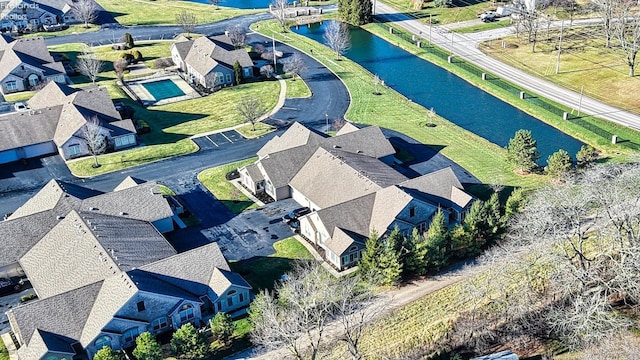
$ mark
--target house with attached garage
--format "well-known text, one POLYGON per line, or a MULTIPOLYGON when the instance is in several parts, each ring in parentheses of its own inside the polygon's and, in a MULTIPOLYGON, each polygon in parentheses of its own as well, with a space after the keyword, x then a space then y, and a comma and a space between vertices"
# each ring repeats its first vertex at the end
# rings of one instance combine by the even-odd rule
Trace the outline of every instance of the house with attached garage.
POLYGON ((4 31, 22 31, 26 30, 35 31, 46 25, 52 25, 65 23, 69 24, 79 22, 73 11, 73 0, 2 0, 0 3, 0 29, 4 31))
POLYGON ((450 167, 410 179, 396 170, 395 151, 380 129, 374 126, 359 128, 347 123, 333 138, 324 136, 295 123, 282 136, 274 138, 258 151, 258 159, 255 163, 238 169, 242 184, 253 193, 263 192, 277 200, 291 197, 302 206, 308 207, 313 211, 299 219, 299 234, 324 251, 324 259, 340 271, 356 265, 360 258, 366 240, 373 230, 382 238, 395 228, 408 235, 415 229, 425 232, 437 211, 443 211, 451 223, 461 222, 473 199, 466 191, 450 167))
POLYGON ((198 84, 207 89, 214 89, 235 84, 234 65, 236 61, 241 65, 243 78, 253 78, 253 62, 244 48, 236 49, 226 34, 208 37, 199 37, 193 40, 180 35, 172 45, 170 49, 173 62, 184 72, 192 83, 198 84))
POLYGON ((231 271, 218 245, 214 243, 178 254, 151 220, 170 210, 170 205, 163 196, 142 184, 134 185, 136 179, 126 179, 113 193, 120 193, 119 199, 98 199, 107 194, 96 194, 91 190, 55 181, 39 192, 33 202, 28 202, 1 224, 8 223, 19 232, 9 242, 0 244, 2 254, 11 254, 32 284, 38 300, 10 309, 7 315, 19 349, 17 353, 19 360, 92 358, 104 345, 116 349, 125 349, 134 346, 136 337, 147 330, 155 335, 177 329, 185 323, 203 324, 218 312, 236 313, 246 308, 251 300, 251 286, 239 275, 231 271), (30 219, 40 228, 36 230, 14 223, 24 218, 30 219), (43 214, 33 212, 36 204, 45 205, 43 214), (122 204, 121 211, 114 213, 116 203, 122 204))
POLYGON ((4 34, 0 34, 0 92, 4 95, 33 89, 43 83, 50 82, 66 83, 66 72, 62 63, 55 61, 49 52, 45 43, 44 38, 40 37, 18 39, 14 39, 4 34))
POLYGON ((93 87, 82 89, 71 88, 65 84, 50 82, 28 101, 30 110, 0 116, 0 164, 41 156, 58 152, 65 160, 90 155, 83 133, 83 129, 87 122, 97 119, 100 128, 110 149, 117 150, 137 145, 136 129, 131 119, 122 119, 110 98, 108 92, 105 88, 93 87))

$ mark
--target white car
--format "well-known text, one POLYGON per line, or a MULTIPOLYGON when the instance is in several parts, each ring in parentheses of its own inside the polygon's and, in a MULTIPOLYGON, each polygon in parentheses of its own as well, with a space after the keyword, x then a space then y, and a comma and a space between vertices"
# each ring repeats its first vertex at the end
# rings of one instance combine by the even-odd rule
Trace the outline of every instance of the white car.
POLYGON ((480 19, 485 22, 489 22, 495 20, 498 16, 498 14, 494 11, 486 11, 480 15, 480 19))
POLYGON ((16 102, 15 104, 14 102, 14 107, 15 111, 26 111, 28 108, 26 103, 22 102, 16 102))

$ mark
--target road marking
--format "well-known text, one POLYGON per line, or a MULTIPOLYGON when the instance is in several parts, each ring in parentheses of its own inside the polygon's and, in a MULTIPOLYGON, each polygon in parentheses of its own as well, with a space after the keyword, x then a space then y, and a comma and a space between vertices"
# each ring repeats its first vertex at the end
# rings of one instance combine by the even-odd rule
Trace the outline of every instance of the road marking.
POLYGON ((219 147, 219 145, 212 140, 212 139, 207 136, 204 136, 204 138, 205 138, 211 142, 214 146, 219 147))
POLYGON ((220 133, 221 135, 231 143, 234 143, 232 140, 227 137, 224 133, 220 133))

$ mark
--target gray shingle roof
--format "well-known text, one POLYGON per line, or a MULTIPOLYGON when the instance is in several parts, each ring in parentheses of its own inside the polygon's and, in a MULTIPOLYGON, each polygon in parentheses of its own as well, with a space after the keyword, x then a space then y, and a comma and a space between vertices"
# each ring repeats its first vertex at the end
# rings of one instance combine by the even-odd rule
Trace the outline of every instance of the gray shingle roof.
POLYGON ((6 115, 0 117, 0 151, 48 142, 53 138, 58 121, 63 107, 60 105, 50 108, 45 108, 40 110, 19 112, 6 115))
POLYGON ((343 151, 361 154, 376 158, 381 158, 395 153, 393 147, 385 137, 380 128, 376 126, 368 126, 356 131, 348 131, 336 136, 327 138, 323 141, 323 145, 329 148, 336 147, 343 151))
POLYGON ((233 64, 237 61, 244 67, 254 66, 247 52, 243 49, 236 50, 229 46, 231 42, 225 34, 213 37, 201 37, 191 41, 180 41, 174 44, 182 59, 201 75, 206 75, 213 71, 219 65, 233 70, 233 64), (182 56, 185 50, 186 44, 190 45, 189 49, 186 56, 182 56))
POLYGON ((57 334, 64 337, 75 339, 79 339, 102 285, 100 281, 66 292, 44 299, 37 300, 14 308, 9 311, 11 315, 19 325, 20 334, 25 342, 31 347, 31 338, 36 329, 57 334))
POLYGON ((144 181, 135 177, 127 176, 122 182, 115 187, 113 191, 118 191, 134 187, 144 183, 144 181))
POLYGON ((294 122, 281 136, 277 136, 267 142, 256 154, 261 158, 267 155, 308 144, 318 145, 323 137, 297 122, 294 122))
POLYGON ((412 197, 398 188, 397 186, 391 186, 377 191, 370 219, 369 229, 374 229, 379 234, 386 232, 389 227, 399 213, 412 201, 412 197))
POLYGON ((20 66, 24 64, 40 69, 46 75, 65 74, 63 65, 59 62, 55 62, 51 56, 42 37, 36 37, 34 38, 24 38, 16 40, 8 41, 9 39, 3 38, 5 41, 0 42, 0 50, 3 51, 0 58, 0 79, 3 79, 20 66))
POLYGON ((323 208, 351 200, 379 190, 384 187, 405 181, 407 178, 379 160, 365 155, 355 154, 333 149, 329 150, 320 147, 315 152, 290 181, 290 186, 302 193, 311 201, 321 208, 323 208))
POLYGON ((271 154, 259 160, 259 164, 264 170, 267 176, 266 176, 276 188, 286 186, 299 171, 302 166, 307 162, 315 150, 315 148, 311 146, 299 146, 299 147, 288 149, 271 154))
POLYGON ((358 198, 318 210, 317 214, 322 223, 332 237, 335 229, 339 228, 368 237, 370 230, 370 221, 376 196, 374 192, 358 198))
POLYGON ((446 207, 452 207, 465 208, 474 198, 465 192, 460 182, 451 168, 449 167, 397 184, 401 189, 415 193, 417 197, 421 195, 428 200, 442 205, 446 207))
POLYGON ((164 238, 150 223, 136 220, 82 212, 72 211, 55 226, 20 259, 20 264, 27 275, 40 298, 45 298, 105 279, 116 274, 120 270, 126 270, 155 261, 176 253, 164 238))
POLYGON ((353 245, 355 245, 361 249, 364 245, 363 238, 358 234, 351 234, 339 228, 336 228, 332 236, 325 244, 325 246, 338 256, 340 256, 353 245))

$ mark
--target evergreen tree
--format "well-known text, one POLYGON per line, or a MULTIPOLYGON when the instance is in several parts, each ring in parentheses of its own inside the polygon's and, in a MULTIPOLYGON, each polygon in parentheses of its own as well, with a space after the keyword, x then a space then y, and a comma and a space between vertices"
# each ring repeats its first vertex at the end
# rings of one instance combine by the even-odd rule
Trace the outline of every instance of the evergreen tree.
POLYGON ((377 260, 382 252, 382 245, 375 230, 372 230, 369 237, 366 241, 365 246, 365 250, 362 254, 362 258, 358 265, 358 271, 362 273, 364 279, 365 278, 370 277, 375 278, 377 267, 377 260))
POLYGON ((223 312, 219 312, 210 321, 211 330, 213 338, 219 341, 226 344, 232 336, 235 326, 230 316, 223 312))
POLYGON ((581 147, 581 148, 576 155, 576 158, 579 165, 586 165, 594 161, 598 158, 598 153, 596 149, 590 145, 586 144, 581 147))
POLYGON ((492 238, 503 230, 504 224, 502 220, 501 208, 498 193, 494 192, 489 199, 489 200, 484 203, 485 212, 486 216, 486 222, 488 227, 489 233, 489 237, 492 238))
POLYGON ((475 239, 471 235, 463 226, 458 224, 453 227, 449 232, 451 241, 451 246, 452 250, 451 255, 459 258, 463 258, 473 254, 475 250, 471 247, 474 246, 475 239))
POLYGON ((402 237, 396 227, 387 239, 384 240, 381 253, 378 262, 378 269, 380 276, 380 281, 381 285, 386 285, 390 286, 395 285, 400 281, 402 272, 402 263, 400 257, 400 252, 397 248, 402 246, 397 244, 402 243, 402 237))
POLYGON ((121 353, 112 349, 111 347, 106 346, 101 349, 97 351, 93 359, 96 360, 123 360, 123 357, 121 353))
POLYGON ((127 32, 127 33, 124 34, 124 39, 125 47, 128 49, 130 49, 134 47, 135 46, 134 41, 134 40, 131 34, 127 32))
POLYGON ((518 168, 520 172, 526 173, 531 171, 537 166, 536 163, 539 157, 539 153, 537 150, 537 142, 534 140, 530 131, 521 129, 516 132, 514 138, 510 139, 508 146, 506 147, 507 153, 506 160, 510 163, 518 168))
POLYGON ((338 18, 345 22, 355 26, 363 25, 371 22, 373 9, 373 4, 371 0, 338 0, 338 18))
POLYGON ((426 271, 425 257, 427 249, 425 237, 414 228, 411 236, 406 241, 405 246, 408 252, 404 260, 404 268, 409 272, 415 275, 424 275, 426 271))
POLYGON ((524 191, 520 188, 513 191, 507 200, 505 206, 505 213, 503 223, 507 220, 512 216, 519 212, 523 209, 525 202, 525 196, 524 191))
POLYGON ((133 353, 137 360, 159 360, 163 359, 161 347, 153 335, 149 332, 145 332, 136 337, 136 346, 133 353))
POLYGON ((570 170, 572 166, 572 161, 567 151, 560 149, 548 157, 546 170, 548 174, 554 178, 560 178, 570 170))
POLYGON ((447 264, 448 260, 448 229, 444 213, 439 210, 434 215, 425 238, 425 245, 426 249, 424 259, 424 264, 427 269, 432 269, 437 271, 447 264))
POLYGON ((242 68, 237 59, 233 65, 233 68, 235 80, 235 84, 237 85, 242 83, 243 77, 242 68))
POLYGON ((181 359, 193 360, 198 359, 204 359, 208 353, 208 347, 206 343, 206 340, 190 322, 183 325, 174 333, 170 343, 172 350, 175 356, 181 359))

